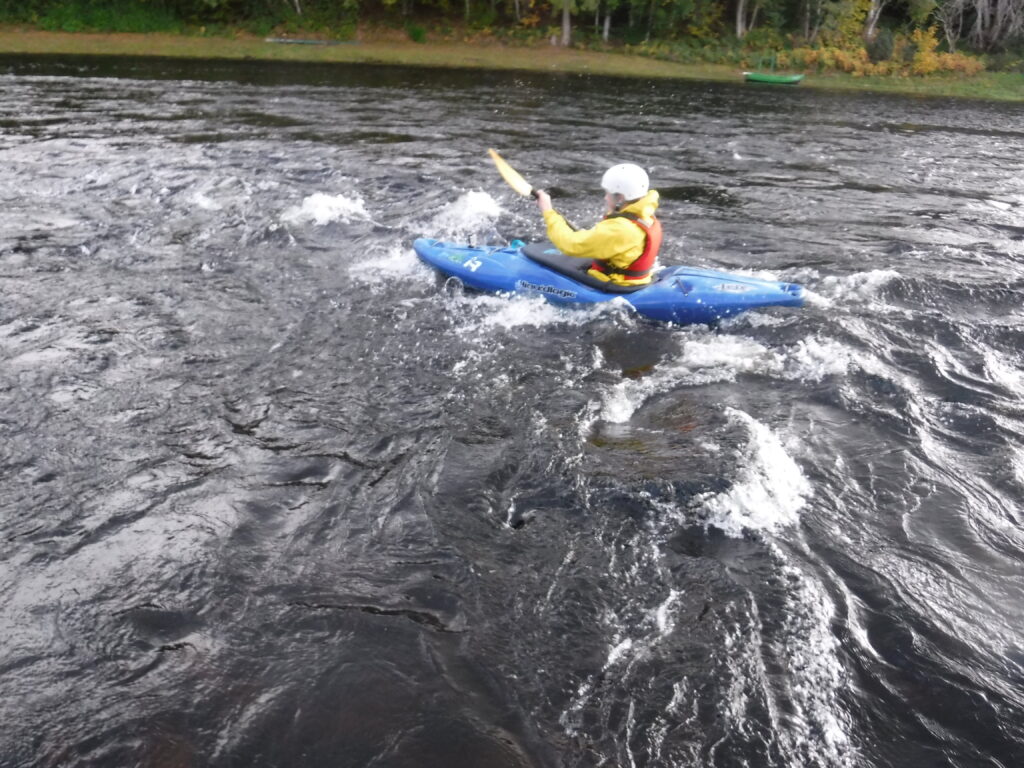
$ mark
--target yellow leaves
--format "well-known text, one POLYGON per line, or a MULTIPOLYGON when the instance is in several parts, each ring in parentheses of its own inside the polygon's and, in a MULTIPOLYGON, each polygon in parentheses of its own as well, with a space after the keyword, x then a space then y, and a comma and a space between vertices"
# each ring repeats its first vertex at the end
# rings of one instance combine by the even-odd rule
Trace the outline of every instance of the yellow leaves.
POLYGON ((976 75, 985 69, 982 60, 960 53, 941 53, 937 51, 939 44, 936 27, 913 30, 909 37, 901 35, 896 36, 891 58, 883 61, 873 62, 862 44, 844 46, 828 45, 817 48, 798 48, 779 54, 780 66, 822 72, 844 72, 856 76, 922 76, 938 74, 976 75))
POLYGON ((938 46, 937 31, 934 26, 926 28, 916 28, 911 34, 910 39, 915 48, 910 70, 911 74, 918 75, 924 75, 931 74, 939 70, 940 66, 936 50, 938 46))
POLYGON ((937 54, 938 64, 938 71, 969 76, 977 75, 985 69, 985 65, 980 59, 957 52, 958 53, 941 53, 937 54))
POLYGON ((529 0, 522 12, 519 19, 519 25, 524 28, 533 29, 537 28, 540 24, 544 15, 542 12, 542 4, 536 0, 529 0))
POLYGON ((720 36, 724 26, 723 19, 725 11, 725 6, 717 3, 702 2, 704 3, 696 3, 687 26, 687 33, 692 37, 702 40, 714 39, 720 36))
POLYGON ((815 69, 819 71, 838 71, 856 74, 865 74, 867 66, 870 60, 864 48, 842 48, 829 46, 818 48, 798 48, 791 51, 787 58, 793 67, 808 69, 815 69))
POLYGON ((864 23, 872 4, 872 0, 838 0, 829 6, 827 14, 827 22, 822 34, 822 39, 827 45, 838 49, 849 48, 856 45, 863 35, 864 23))

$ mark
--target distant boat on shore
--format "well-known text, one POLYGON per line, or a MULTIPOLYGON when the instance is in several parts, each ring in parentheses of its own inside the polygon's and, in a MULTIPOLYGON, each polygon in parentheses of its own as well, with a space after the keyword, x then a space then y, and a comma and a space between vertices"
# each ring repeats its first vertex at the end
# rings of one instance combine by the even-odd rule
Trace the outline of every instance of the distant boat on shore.
POLYGON ((797 84, 804 78, 804 74, 782 74, 755 72, 742 72, 746 81, 773 84, 786 84, 793 85, 797 84))

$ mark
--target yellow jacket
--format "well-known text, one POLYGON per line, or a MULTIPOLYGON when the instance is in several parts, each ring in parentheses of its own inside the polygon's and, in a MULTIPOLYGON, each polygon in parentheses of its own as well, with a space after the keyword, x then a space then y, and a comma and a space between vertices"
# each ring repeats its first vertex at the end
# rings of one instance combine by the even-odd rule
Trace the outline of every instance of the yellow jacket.
MULTIPOLYGON (((549 239, 562 252, 571 256, 608 262, 613 267, 625 269, 642 255, 645 243, 645 234, 636 224, 625 218, 615 218, 603 219, 590 229, 574 231, 558 211, 548 210, 543 213, 549 239)), ((659 205, 659 193, 651 189, 644 197, 622 208, 620 212, 636 214, 650 224, 659 205)), ((627 280, 624 276, 613 273, 606 274, 590 268, 588 274, 599 279, 625 285, 649 284, 651 277, 641 280, 627 280)))

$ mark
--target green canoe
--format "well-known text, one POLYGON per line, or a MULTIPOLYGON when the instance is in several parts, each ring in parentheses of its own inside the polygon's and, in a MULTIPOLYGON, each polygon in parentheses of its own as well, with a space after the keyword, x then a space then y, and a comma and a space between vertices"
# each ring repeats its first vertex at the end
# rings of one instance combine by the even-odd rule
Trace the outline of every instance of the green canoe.
POLYGON ((797 84, 804 78, 804 74, 782 74, 751 72, 744 72, 745 81, 775 84, 797 84))

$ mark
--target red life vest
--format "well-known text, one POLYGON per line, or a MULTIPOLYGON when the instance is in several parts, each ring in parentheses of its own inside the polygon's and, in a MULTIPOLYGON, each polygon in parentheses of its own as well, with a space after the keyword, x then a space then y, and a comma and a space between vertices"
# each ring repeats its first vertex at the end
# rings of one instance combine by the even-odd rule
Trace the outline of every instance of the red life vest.
POLYGON ((612 213, 605 218, 625 218, 638 226, 645 234, 645 243, 643 253, 625 268, 614 267, 606 262, 597 260, 593 261, 590 268, 605 274, 615 274, 624 276, 628 280, 640 280, 649 276, 654 266, 662 240, 662 228, 658 219, 653 218, 651 224, 647 224, 644 220, 635 214, 629 213, 612 213))

